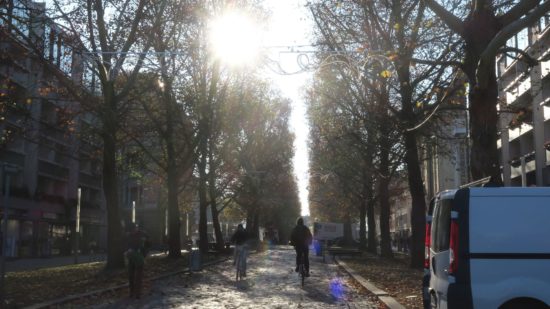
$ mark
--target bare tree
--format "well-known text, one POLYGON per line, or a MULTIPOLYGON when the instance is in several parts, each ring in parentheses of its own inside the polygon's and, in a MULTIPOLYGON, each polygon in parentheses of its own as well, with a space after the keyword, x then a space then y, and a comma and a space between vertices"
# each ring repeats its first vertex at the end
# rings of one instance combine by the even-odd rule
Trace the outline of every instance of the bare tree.
POLYGON ((69 2, 54 1, 55 12, 73 33, 79 33, 84 46, 88 49, 82 51, 93 68, 101 86, 101 99, 95 110, 101 123, 101 134, 103 145, 103 187, 107 209, 107 269, 122 268, 124 264, 120 210, 118 195, 118 181, 116 157, 117 151, 117 137, 120 132, 120 107, 134 86, 139 73, 143 66, 144 60, 151 46, 149 32, 153 28, 158 27, 163 11, 152 12, 150 3, 146 1, 126 2, 86 0, 69 2))

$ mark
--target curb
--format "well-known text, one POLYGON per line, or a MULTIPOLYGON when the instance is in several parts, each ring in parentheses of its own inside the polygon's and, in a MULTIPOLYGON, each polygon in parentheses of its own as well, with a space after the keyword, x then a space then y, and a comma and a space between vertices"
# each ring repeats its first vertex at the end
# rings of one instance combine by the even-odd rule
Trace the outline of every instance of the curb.
MULTIPOLYGON (((85 297, 102 294, 107 292, 112 291, 118 290, 124 288, 128 288, 129 284, 125 283, 126 284, 117 285, 112 287, 101 289, 79 294, 71 295, 57 299, 44 302, 25 307, 22 309, 36 309, 45 308, 56 305, 59 305, 66 302, 85 297)), ((181 270, 155 276, 144 280, 153 281, 176 275, 182 273, 192 273, 188 267, 181 270)), ((229 257, 221 259, 207 262, 201 264, 201 268, 224 262, 230 259, 229 257)))
POLYGON ((340 266, 355 280, 365 288, 378 297, 378 299, 384 303, 388 308, 393 309, 407 309, 403 305, 398 302, 385 291, 378 288, 366 279, 360 275, 348 265, 344 262, 338 257, 335 258, 336 263, 340 266))

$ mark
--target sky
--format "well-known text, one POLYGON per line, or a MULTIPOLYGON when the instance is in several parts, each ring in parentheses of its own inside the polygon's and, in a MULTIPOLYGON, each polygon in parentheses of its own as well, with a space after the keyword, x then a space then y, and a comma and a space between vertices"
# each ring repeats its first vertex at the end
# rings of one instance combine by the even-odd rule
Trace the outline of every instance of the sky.
MULTIPOLYGON (((302 215, 309 215, 308 191, 309 165, 307 145, 309 130, 306 118, 306 109, 303 98, 302 89, 312 74, 308 72, 302 72, 298 74, 284 75, 272 70, 270 76, 277 84, 283 95, 292 100, 292 107, 291 126, 296 138, 294 143, 295 153, 293 164, 298 183, 302 215)), ((306 1, 298 0, 265 0, 266 5, 273 13, 268 27, 268 31, 265 40, 267 46, 291 46, 306 45, 310 43, 308 36, 312 25, 305 5, 306 1)), ((270 48, 271 59, 276 60, 284 72, 296 72, 301 71, 297 61, 298 53, 289 53, 287 49, 270 48)))

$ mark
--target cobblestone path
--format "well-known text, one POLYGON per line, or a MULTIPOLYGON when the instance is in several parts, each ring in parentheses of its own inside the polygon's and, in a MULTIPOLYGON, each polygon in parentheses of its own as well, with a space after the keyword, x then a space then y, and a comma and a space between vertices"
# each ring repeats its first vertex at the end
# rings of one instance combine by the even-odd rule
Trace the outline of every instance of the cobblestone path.
POLYGON ((230 260, 207 268, 200 272, 191 274, 183 274, 156 281, 152 285, 149 293, 138 300, 126 299, 115 301, 100 305, 94 308, 195 308, 199 309, 208 308, 212 309, 251 308, 357 308, 373 309, 379 308, 378 303, 364 290, 358 288, 345 273, 334 264, 330 263, 324 263, 320 257, 310 256, 311 268, 311 277, 306 278, 305 286, 301 287, 298 274, 294 272, 295 251, 289 247, 281 247, 249 256, 248 263, 247 280, 235 283, 235 269, 230 260))

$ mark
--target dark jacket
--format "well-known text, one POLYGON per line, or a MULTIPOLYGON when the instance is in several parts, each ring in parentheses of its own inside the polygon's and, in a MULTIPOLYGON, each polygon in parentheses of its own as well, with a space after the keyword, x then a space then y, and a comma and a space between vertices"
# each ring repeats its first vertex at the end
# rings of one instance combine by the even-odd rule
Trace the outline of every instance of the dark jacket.
POLYGON ((308 246, 312 244, 312 235, 309 229, 309 228, 304 225, 296 225, 293 229, 291 235, 291 243, 294 247, 301 246, 308 246))
POLYGON ((146 256, 147 255, 150 244, 147 234, 141 230, 137 230, 129 233, 128 233, 127 237, 128 249, 138 252, 144 256, 146 256))
POLYGON ((247 232, 243 229, 242 230, 238 230, 233 234, 231 238, 231 242, 235 243, 237 245, 241 245, 245 243, 248 237, 248 236, 247 232))
POLYGON ((146 256, 148 252, 148 245, 147 234, 140 230, 136 230, 127 234, 128 249, 126 252, 126 256, 128 259, 130 266, 135 267, 143 267, 146 256))

